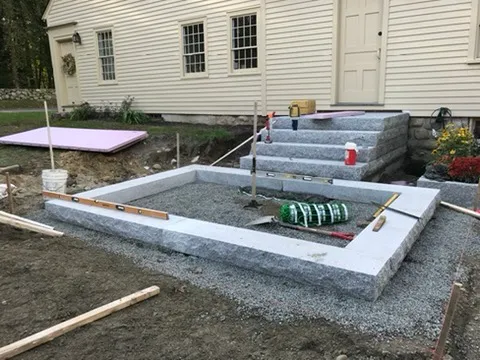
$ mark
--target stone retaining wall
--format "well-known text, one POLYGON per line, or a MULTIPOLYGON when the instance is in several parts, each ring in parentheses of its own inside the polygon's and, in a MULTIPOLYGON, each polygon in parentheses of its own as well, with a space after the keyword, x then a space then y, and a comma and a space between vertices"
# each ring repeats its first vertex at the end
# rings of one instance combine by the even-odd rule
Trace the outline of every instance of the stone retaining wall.
POLYGON ((0 89, 0 100, 25 100, 23 99, 32 100, 51 100, 56 98, 55 89, 0 89))
MULTIPOLYGON (((417 161, 428 162, 432 159, 431 152, 435 147, 436 141, 432 134, 432 125, 439 133, 441 130, 441 124, 435 124, 435 117, 420 118, 422 117, 411 117, 409 123, 408 152, 413 161, 417 161)), ((446 118, 445 125, 449 122, 453 122, 458 126, 469 127, 469 118, 446 118)))
POLYGON ((417 181, 417 187, 422 187, 435 189, 439 189, 441 192, 440 194, 442 201, 450 202, 451 203, 468 208, 473 207, 474 199, 475 199, 478 185, 474 184, 455 182, 449 181, 441 182, 433 180, 428 179, 423 176, 417 181))

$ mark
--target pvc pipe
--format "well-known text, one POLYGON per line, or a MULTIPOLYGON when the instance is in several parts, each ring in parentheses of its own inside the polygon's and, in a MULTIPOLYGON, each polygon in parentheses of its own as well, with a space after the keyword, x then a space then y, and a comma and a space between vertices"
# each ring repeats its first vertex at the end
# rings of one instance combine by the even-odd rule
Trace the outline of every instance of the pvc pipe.
POLYGON ((49 119, 47 103, 48 102, 44 101, 45 115, 46 116, 47 132, 49 146, 51 165, 51 169, 54 170, 55 170, 54 158, 53 151, 51 136, 50 126, 49 119))

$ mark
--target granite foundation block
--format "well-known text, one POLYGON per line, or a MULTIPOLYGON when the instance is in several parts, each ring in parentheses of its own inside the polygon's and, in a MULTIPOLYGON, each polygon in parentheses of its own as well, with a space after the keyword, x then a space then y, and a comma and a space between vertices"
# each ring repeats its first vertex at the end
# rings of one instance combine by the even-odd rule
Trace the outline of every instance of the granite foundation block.
POLYGON ((84 192, 78 195, 87 198, 92 198, 119 203, 126 203, 164 191, 190 183, 194 182, 196 178, 196 172, 186 168, 179 168, 167 173, 165 172, 116 184, 84 192))
MULTIPOLYGON (((401 194, 390 206, 421 216, 420 222, 389 210, 385 210, 388 220, 380 232, 372 232, 373 223, 363 230, 344 248, 340 248, 247 229, 239 228, 171 215, 169 221, 59 200, 48 201, 45 205, 46 210, 58 219, 95 230, 150 243, 175 251, 291 279, 373 301, 377 299, 385 286, 398 269, 405 256, 432 215, 439 201, 439 190, 334 179, 333 184, 316 183, 303 180, 264 178, 260 176, 258 180, 273 183, 262 185, 274 189, 299 193, 318 194, 345 200, 385 202, 394 192, 401 194)), ((151 184, 156 184, 157 189, 166 189, 175 186, 168 178, 186 181, 210 181, 221 184, 243 185, 250 177, 248 170, 221 168, 195 165, 162 173, 162 180, 157 175, 147 176, 139 182, 131 181, 79 194, 78 196, 100 196, 104 198, 124 193, 130 184, 134 190, 146 193, 151 184), (164 186, 156 183, 163 180, 164 186)))
POLYGON ((367 170, 365 171, 363 179, 382 170, 386 168, 391 164, 397 161, 403 162, 405 158, 407 151, 407 146, 405 146, 395 149, 376 159, 368 162, 367 166, 367 170))
POLYGON ((474 202, 475 197, 477 192, 478 184, 472 184, 448 181, 442 182, 437 181, 428 179, 423 176, 417 181, 417 186, 420 187, 435 189, 440 189, 440 195, 442 200, 456 205, 468 208, 473 208, 474 202))

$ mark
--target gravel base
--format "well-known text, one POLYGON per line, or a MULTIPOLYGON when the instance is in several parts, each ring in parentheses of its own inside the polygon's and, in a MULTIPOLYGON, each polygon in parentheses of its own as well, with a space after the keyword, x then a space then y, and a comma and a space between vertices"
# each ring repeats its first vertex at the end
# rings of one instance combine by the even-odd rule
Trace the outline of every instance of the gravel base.
POLYGON ((464 281, 464 273, 456 271, 463 247, 467 245, 467 253, 480 252, 480 221, 444 208, 438 208, 435 218, 429 223, 397 273, 388 285, 380 298, 374 303, 337 294, 321 288, 296 283, 292 281, 230 266, 224 264, 175 253, 163 253, 157 248, 133 241, 112 236, 59 222, 51 218, 43 211, 32 214, 31 218, 54 226, 59 230, 106 250, 132 258, 134 262, 140 266, 179 278, 199 287, 211 289, 220 294, 236 300, 239 304, 238 310, 247 314, 261 315, 273 321, 289 321, 299 317, 312 319, 323 318, 360 331, 385 336, 421 337, 431 340, 435 339, 439 331, 443 308, 450 291, 453 279, 464 281))
MULTIPOLYGON (((278 216, 280 206, 287 201, 266 200, 259 196, 257 201, 263 205, 260 209, 247 209, 243 207, 252 200, 248 194, 241 193, 239 188, 211 183, 199 183, 195 184, 189 184, 164 192, 132 202, 131 204, 136 206, 165 211, 175 215, 259 231, 333 246, 344 247, 349 243, 345 240, 301 231, 287 228, 276 225, 259 225, 247 227, 246 224, 263 216, 272 215, 278 216)), ((350 221, 329 226, 321 226, 322 230, 358 233, 362 230, 355 225, 358 220, 364 220, 378 209, 375 205, 350 202, 346 202, 350 215, 350 221)), ((269 191, 268 195, 282 196, 282 193, 269 191)), ((258 194, 262 194, 262 189, 259 189, 258 194)), ((306 199, 299 198, 298 202, 306 199)))

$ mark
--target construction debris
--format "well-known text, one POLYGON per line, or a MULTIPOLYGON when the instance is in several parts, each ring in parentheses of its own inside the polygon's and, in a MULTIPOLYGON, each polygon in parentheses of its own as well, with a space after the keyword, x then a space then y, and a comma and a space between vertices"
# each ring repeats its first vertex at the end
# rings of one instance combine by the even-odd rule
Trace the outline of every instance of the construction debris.
POLYGON ((27 219, 22 218, 17 216, 7 215, 3 212, 0 215, 0 223, 12 226, 16 228, 27 230, 55 237, 59 237, 64 235, 62 232, 56 231, 52 229, 46 225, 33 222, 27 219))

